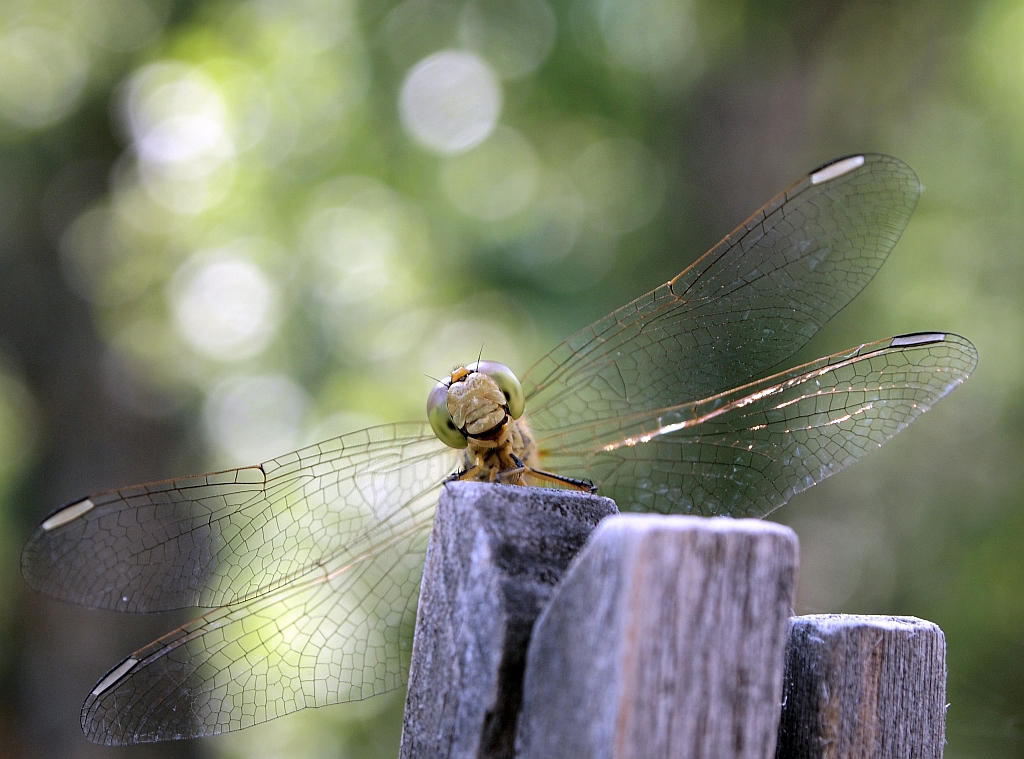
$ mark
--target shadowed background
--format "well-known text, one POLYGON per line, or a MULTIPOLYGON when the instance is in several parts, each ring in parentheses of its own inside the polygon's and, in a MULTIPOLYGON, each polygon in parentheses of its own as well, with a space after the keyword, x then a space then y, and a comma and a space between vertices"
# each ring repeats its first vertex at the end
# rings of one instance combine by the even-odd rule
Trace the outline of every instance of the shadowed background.
POLYGON ((881 274, 793 363, 903 331, 949 330, 971 338, 982 360, 967 384, 880 452, 796 499, 774 515, 800 534, 802 557, 797 612, 912 614, 939 623, 949 641, 948 757, 1012 757, 1024 754, 1024 400, 1024 2, 801 3, 730 0, 363 0, 11 0, 0 6, 0 756, 374 757, 396 755, 403 693, 293 715, 234 735, 154 747, 110 749, 91 746, 80 733, 77 714, 86 693, 111 665, 188 617, 126 617, 46 601, 23 587, 17 557, 30 529, 54 507, 93 490, 261 460, 369 423, 421 418, 431 379, 481 352, 521 372, 568 334, 679 272, 756 208, 808 170, 840 155, 867 150, 894 154, 915 168, 925 188, 917 212, 881 274))

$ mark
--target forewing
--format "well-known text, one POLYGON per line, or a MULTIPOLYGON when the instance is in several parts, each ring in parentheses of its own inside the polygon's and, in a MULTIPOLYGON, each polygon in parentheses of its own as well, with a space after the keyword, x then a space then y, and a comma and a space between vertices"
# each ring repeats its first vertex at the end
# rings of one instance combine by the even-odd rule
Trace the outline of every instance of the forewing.
POLYGON ((441 444, 425 424, 384 425, 343 436, 252 467, 132 487, 93 495, 55 511, 31 536, 23 552, 22 571, 29 585, 50 596, 100 608, 135 612, 174 609, 190 606, 216 607, 263 595, 330 561, 349 561, 395 535, 409 521, 408 504, 424 487, 437 483, 456 466, 457 453, 441 444))
POLYGON ((912 215, 921 188, 913 170, 895 158, 871 154, 839 160, 805 177, 771 201, 675 279, 619 309, 568 339, 535 365, 526 376, 527 407, 535 431, 548 431, 707 397, 746 382, 793 355, 817 330, 860 292, 882 264, 912 215))
POLYGON ((614 498, 621 509, 704 515, 762 517, 784 503, 793 495, 825 479, 882 445, 968 377, 978 363, 975 349, 966 339, 952 334, 926 333, 891 338, 839 353, 701 401, 569 429, 539 439, 543 466, 566 476, 593 480, 602 494, 614 498))
POLYGON ((283 590, 215 610, 133 654, 100 681, 83 706, 82 727, 90 741, 106 744, 126 744, 209 735, 254 725, 299 709, 361 699, 402 685, 408 666, 416 599, 439 483, 421 469, 413 479, 407 469, 400 470, 404 483, 398 488, 413 497, 404 499, 400 522, 368 539, 368 553, 353 557, 336 557, 283 590))

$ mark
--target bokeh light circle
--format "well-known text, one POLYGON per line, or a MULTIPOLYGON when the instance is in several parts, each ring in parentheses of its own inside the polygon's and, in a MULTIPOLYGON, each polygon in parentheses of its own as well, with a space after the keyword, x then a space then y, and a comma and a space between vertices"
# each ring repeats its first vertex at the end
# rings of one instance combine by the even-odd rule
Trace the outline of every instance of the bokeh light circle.
POLYGON ((278 320, 279 296, 277 289, 260 267, 239 252, 227 248, 199 254, 185 263, 176 274, 171 283, 171 298, 175 324, 178 332, 197 351, 218 360, 236 360, 253 357, 263 352, 274 336, 278 320))
POLYGON ((517 131, 507 127, 498 127, 487 141, 470 151, 448 159, 441 168, 441 183, 446 196, 455 207, 468 216, 484 221, 495 221, 515 215, 528 207, 535 197, 538 182, 539 164, 536 153, 529 141, 517 131))
POLYGON ((144 187, 159 203, 176 212, 192 214, 200 212, 222 198, 229 188, 236 153, 223 94, 215 81, 198 68, 177 62, 158 62, 144 67, 134 74, 126 90, 124 110, 138 158, 138 168, 144 187))
POLYGON ((595 7, 608 61, 611 65, 640 72, 656 74, 670 71, 685 63, 693 53, 698 31, 695 4, 686 0, 635 0, 625 3, 597 0, 595 7))
POLYGON ((394 271, 401 259, 401 242, 388 224, 388 215, 352 205, 323 209, 308 221, 304 231, 305 245, 315 253, 317 261, 317 278, 314 290, 320 298, 328 302, 346 304, 359 303, 384 296, 394 281, 394 271))
POLYGON ((469 51, 443 50, 422 60, 409 71, 401 87, 399 102, 399 111, 403 126, 414 139, 426 148, 442 154, 455 154, 469 149, 485 140, 495 128, 501 111, 502 95, 500 83, 493 69, 477 55, 469 51))
POLYGON ((27 26, 14 29, 0 38, 0 116, 18 127, 36 129, 52 125, 71 113, 78 105, 87 77, 89 62, 87 53, 74 36, 40 26, 27 26))
POLYGON ((614 138, 595 142, 585 148, 573 165, 573 179, 589 207, 594 224, 616 234, 623 234, 639 228, 651 221, 661 206, 665 188, 664 173, 659 162, 645 146, 635 140, 624 138, 614 138))
POLYGON ((486 57, 503 79, 518 79, 533 73, 545 62, 554 46, 557 32, 557 20, 554 12, 545 0, 470 0, 462 8, 459 21, 459 37, 462 44, 486 57))
POLYGON ((295 381, 285 375, 273 374, 230 378, 216 386, 208 395, 203 411, 206 434, 211 445, 228 463, 238 465, 251 465, 293 450, 301 443, 302 429, 309 405, 309 397, 295 381))

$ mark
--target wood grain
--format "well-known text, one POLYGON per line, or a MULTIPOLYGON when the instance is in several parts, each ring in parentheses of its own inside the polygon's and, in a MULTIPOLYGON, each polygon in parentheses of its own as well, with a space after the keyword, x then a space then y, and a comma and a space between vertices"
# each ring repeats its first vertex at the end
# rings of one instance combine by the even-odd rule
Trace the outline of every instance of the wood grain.
POLYGON ((471 483, 448 484, 441 495, 429 543, 419 601, 400 755, 404 759, 463 757, 512 759, 526 651, 533 623, 571 561, 601 519, 618 511, 610 499, 571 491, 471 483))
POLYGON ((778 759, 834 759, 853 757, 868 759, 939 759, 943 753, 945 718, 945 640, 942 632, 935 624, 915 618, 842 615, 816 615, 792 618, 786 655, 785 697, 777 755, 778 759))
POLYGON ((797 562, 797 538, 790 529, 764 521, 624 514, 604 521, 573 565, 536 625, 528 656, 517 745, 522 759, 664 757, 766 759, 774 754, 782 692, 783 658, 797 562))

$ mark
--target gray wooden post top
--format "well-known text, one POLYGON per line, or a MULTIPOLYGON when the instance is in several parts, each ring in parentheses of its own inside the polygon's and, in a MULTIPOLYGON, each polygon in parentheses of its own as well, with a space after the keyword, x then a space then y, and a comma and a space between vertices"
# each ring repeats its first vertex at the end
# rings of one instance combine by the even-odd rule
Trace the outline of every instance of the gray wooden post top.
POLYGON ((528 654, 517 746, 521 759, 671 759, 769 759, 774 752, 782 693, 783 656, 797 564, 797 538, 790 528, 763 521, 629 514, 603 521, 567 573, 535 626, 528 654))
POLYGON ((748 536, 762 535, 774 537, 788 543, 792 542, 795 551, 798 544, 795 532, 787 526, 761 519, 741 519, 726 517, 710 517, 627 512, 618 514, 615 518, 603 521, 592 539, 597 540, 597 535, 607 532, 619 532, 636 536, 647 534, 685 533, 695 531, 703 533, 741 534, 748 536))
POLYGON ((427 552, 416 623, 400 757, 420 759, 512 757, 522 691, 522 674, 532 625, 569 564, 597 523, 618 510, 611 499, 573 491, 465 482, 446 484, 440 499, 427 552))
POLYGON ((826 613, 796 616, 791 619, 791 624, 797 629, 807 627, 824 634, 833 635, 846 633, 864 628, 880 631, 904 632, 911 635, 921 632, 928 634, 937 631, 941 634, 941 630, 935 623, 911 616, 863 615, 826 613))
POLYGON ((945 718, 945 639, 940 627, 930 622, 912 617, 840 615, 810 615, 791 619, 786 658, 785 697, 776 759, 823 759, 827 757, 861 757, 865 759, 940 759, 943 753, 945 718))

